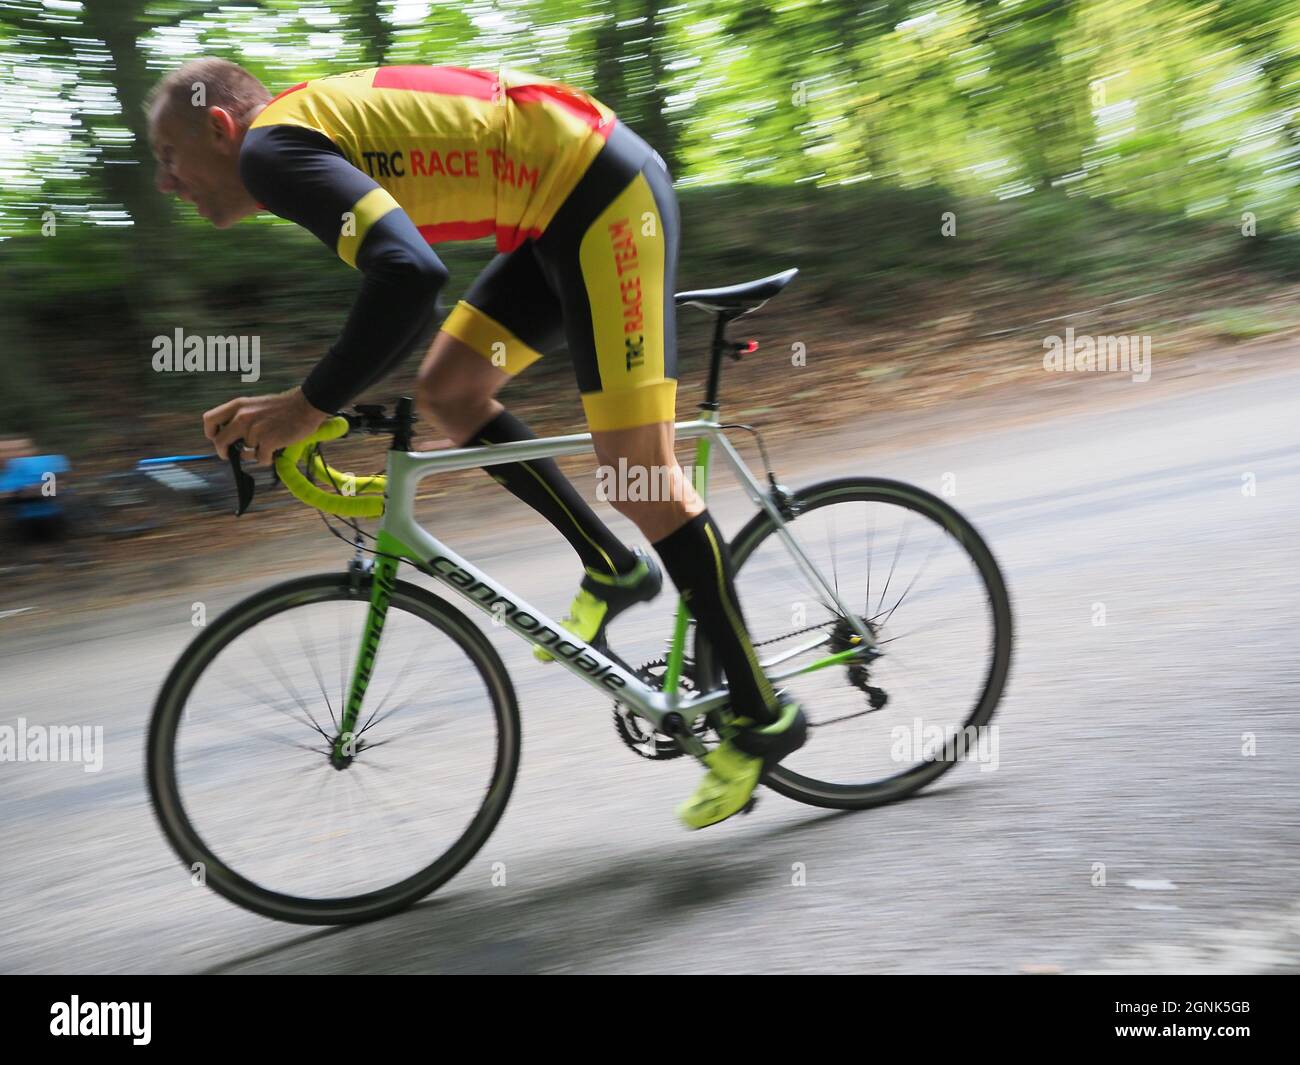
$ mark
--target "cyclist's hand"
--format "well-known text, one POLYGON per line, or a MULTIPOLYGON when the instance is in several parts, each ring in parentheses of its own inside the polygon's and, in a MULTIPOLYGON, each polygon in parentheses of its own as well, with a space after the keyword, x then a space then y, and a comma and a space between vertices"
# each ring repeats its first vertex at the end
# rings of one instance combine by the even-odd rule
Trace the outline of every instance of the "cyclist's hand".
POLYGON ((229 446, 241 437, 245 443, 245 455, 261 465, 271 465, 275 451, 306 438, 330 416, 311 405, 298 387, 283 393, 256 397, 239 397, 205 412, 203 418, 205 435, 214 445, 217 455, 224 459, 229 446))

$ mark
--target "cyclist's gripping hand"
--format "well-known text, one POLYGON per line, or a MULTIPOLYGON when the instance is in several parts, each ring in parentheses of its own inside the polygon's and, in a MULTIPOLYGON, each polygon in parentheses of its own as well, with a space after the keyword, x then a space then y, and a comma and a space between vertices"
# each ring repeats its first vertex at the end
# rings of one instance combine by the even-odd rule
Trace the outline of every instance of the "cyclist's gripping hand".
POLYGON ((231 400, 204 413, 203 418, 205 435, 214 445, 217 455, 224 459, 230 445, 242 438, 245 444, 245 455, 261 465, 271 465, 275 451, 306 438, 331 415, 314 407, 307 401, 299 387, 283 393, 254 397, 242 397, 231 400))

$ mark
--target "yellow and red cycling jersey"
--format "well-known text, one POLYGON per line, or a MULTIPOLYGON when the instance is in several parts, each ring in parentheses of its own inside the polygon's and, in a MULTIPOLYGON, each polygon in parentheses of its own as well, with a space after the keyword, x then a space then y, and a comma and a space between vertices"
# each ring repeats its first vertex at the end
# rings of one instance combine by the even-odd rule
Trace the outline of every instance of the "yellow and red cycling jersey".
POLYGON ((565 84, 507 69, 491 71, 444 66, 390 66, 354 71, 302 83, 277 95, 256 118, 250 127, 295 126, 321 133, 359 170, 379 185, 354 204, 355 226, 340 234, 338 252, 351 263, 372 222, 400 205, 428 243, 494 236, 499 250, 508 251, 541 234, 603 146, 616 121, 613 111, 590 96, 565 84))
POLYGON ((308 230, 364 277, 339 337, 302 383, 303 395, 321 411, 335 410, 386 374, 404 355, 429 342, 447 270, 429 245, 492 236, 501 252, 441 327, 493 362, 504 352, 506 373, 516 373, 561 338, 570 350, 591 428, 608 430, 672 420, 675 394, 675 327, 672 299, 678 219, 670 178, 659 156, 599 102, 568 85, 511 70, 486 71, 456 67, 402 66, 372 68, 306 82, 281 92, 256 115, 241 144, 238 172, 255 202, 308 230))

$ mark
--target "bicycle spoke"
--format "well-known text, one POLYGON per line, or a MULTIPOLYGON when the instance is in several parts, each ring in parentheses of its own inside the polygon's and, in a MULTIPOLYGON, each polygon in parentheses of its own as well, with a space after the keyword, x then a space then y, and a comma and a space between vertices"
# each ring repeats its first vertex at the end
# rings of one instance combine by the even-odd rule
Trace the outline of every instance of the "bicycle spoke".
MULTIPOLYGON (((817 583, 812 580, 795 561, 788 548, 782 543, 781 565, 777 566, 777 576, 796 592, 796 601, 800 601, 811 592, 815 600, 832 614, 836 612, 835 606, 826 600, 824 592, 817 583), (798 583, 786 574, 791 572, 799 578, 798 583)), ((794 544, 801 550, 806 558, 811 558, 813 553, 809 551, 801 539, 792 523, 786 523, 784 527, 786 533, 794 544)))
POLYGON ((306 751, 315 755, 323 755, 328 756, 329 752, 329 748, 314 748, 300 742, 269 734, 263 733, 260 737, 269 742, 276 743, 280 745, 302 750, 306 751))
POLYGON ((339 680, 339 702, 341 708, 345 713, 349 694, 348 673, 352 650, 358 646, 358 640, 346 638, 350 635, 344 623, 344 612, 338 611, 336 615, 339 641, 338 646, 339 680))
MULTIPOLYGON (((388 712, 368 722, 360 731, 356 733, 358 737, 362 735, 372 727, 381 723, 390 717, 411 705, 407 702, 400 703, 388 712)), ((376 746, 377 744, 372 742, 369 746, 376 746)))
POLYGON ((294 614, 294 626, 303 655, 308 661, 311 666, 317 681, 319 689, 328 709, 332 726, 332 732, 336 734, 339 730, 339 722, 336 718, 329 698, 317 655, 314 649, 309 647, 303 632, 303 622, 300 615, 294 614))
POLYGON ((268 660, 264 646, 259 643, 254 645, 255 650, 264 665, 280 682, 291 696, 298 707, 304 714, 310 723, 311 727, 329 742, 332 738, 319 725, 294 685, 289 681, 288 677, 273 660, 268 660))
MULTIPOLYGON (((420 652, 419 646, 414 644, 406 662, 398 676, 389 687, 386 693, 376 706, 363 726, 357 734, 359 735, 369 728, 392 695, 397 689, 403 679, 408 675, 420 652)), ((384 717, 391 716, 387 713, 384 717)))
POLYGON ((932 634, 956 623, 957 619, 951 618, 945 618, 935 624, 909 630, 908 632, 888 637, 877 641, 878 648, 903 638, 923 634, 932 634))
MULTIPOLYGON (((385 824, 400 828, 410 820, 396 817, 389 802, 376 802, 371 796, 371 790, 366 784, 363 776, 354 774, 355 783, 360 791, 367 810, 373 815, 377 814, 385 824)), ((384 791, 389 789, 379 779, 373 782, 375 791, 384 791)))
POLYGON ((877 610, 883 603, 903 549, 907 541, 906 535, 909 524, 906 518, 901 535, 889 571, 887 575, 885 585, 881 592, 881 598, 877 605, 877 610))
POLYGON ((309 717, 297 717, 272 696, 266 696, 242 686, 247 683, 246 678, 238 675, 222 672, 221 681, 229 688, 245 696, 251 705, 269 709, 282 715, 297 724, 324 735, 309 717))
POLYGON ((875 523, 875 509, 868 506, 866 510, 872 517, 871 524, 867 534, 867 551, 865 600, 869 611, 872 564, 872 555, 874 543, 875 523))
POLYGON ((831 564, 833 579, 833 587, 837 598, 839 594, 838 568, 837 559, 834 547, 834 520, 832 511, 832 516, 827 526, 827 535, 828 547, 831 557, 831 564))
POLYGON ((365 749, 369 750, 386 745, 396 740, 422 733, 426 730, 427 726, 421 725, 414 725, 404 731, 394 734, 382 740, 371 741, 367 742, 365 749))
POLYGON ((932 713, 939 713, 948 704, 949 694, 938 689, 930 682, 925 671, 919 669, 919 663, 900 653, 899 648, 892 648, 888 659, 898 671, 898 676, 891 675, 888 679, 895 690, 903 694, 911 694, 919 692, 923 697, 915 700, 919 708, 927 706, 933 708, 932 713))
POLYGON ((915 585, 917 581, 932 560, 938 548, 937 543, 922 564, 894 605, 885 615, 880 625, 887 624, 894 612, 915 585))

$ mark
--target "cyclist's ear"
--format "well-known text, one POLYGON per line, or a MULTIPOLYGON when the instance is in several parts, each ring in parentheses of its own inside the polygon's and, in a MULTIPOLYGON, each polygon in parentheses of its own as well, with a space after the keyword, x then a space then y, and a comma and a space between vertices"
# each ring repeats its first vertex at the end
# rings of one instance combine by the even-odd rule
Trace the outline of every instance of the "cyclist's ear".
POLYGON ((242 128, 238 120, 226 109, 213 104, 207 110, 205 124, 214 144, 220 147, 233 147, 237 152, 241 138, 242 128))

